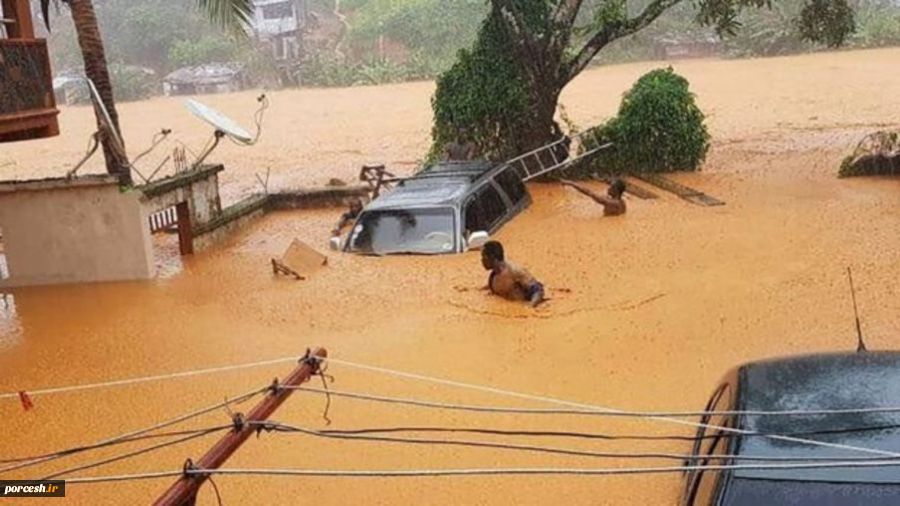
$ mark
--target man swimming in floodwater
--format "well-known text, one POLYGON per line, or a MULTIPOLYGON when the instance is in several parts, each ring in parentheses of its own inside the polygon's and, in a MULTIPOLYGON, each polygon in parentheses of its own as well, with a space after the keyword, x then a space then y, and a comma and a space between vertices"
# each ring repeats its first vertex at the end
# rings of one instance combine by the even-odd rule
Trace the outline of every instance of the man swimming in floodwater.
POLYGON ((571 187, 583 194, 591 198, 604 207, 604 216, 615 216, 625 214, 626 210, 626 204, 623 197, 626 187, 625 182, 621 179, 616 178, 610 186, 606 195, 600 195, 585 187, 568 180, 561 180, 561 183, 571 187))
POLYGON ((475 143, 468 139, 465 129, 460 128, 457 131, 456 139, 445 145, 444 150, 444 161, 468 161, 475 159, 476 149, 475 143))
POLYGON ((491 271, 487 287, 491 292, 510 300, 516 300, 527 301, 533 308, 545 300, 544 286, 539 282, 526 270, 506 261, 502 244, 497 241, 489 241, 482 247, 482 263, 485 269, 491 271))
POLYGON ((337 224, 332 230, 332 236, 340 236, 344 228, 352 224, 359 216, 363 208, 362 200, 358 198, 353 198, 350 202, 350 207, 348 211, 342 214, 337 224))

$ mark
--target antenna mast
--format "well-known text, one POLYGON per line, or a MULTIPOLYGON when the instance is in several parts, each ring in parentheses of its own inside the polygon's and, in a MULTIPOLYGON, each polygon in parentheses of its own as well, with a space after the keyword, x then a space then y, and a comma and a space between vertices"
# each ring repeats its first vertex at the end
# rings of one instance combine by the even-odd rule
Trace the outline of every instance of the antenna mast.
POLYGON ((862 332, 855 294, 855 290, 853 282, 851 268, 848 266, 847 270, 851 293, 855 318, 858 342, 857 352, 863 352, 867 351, 862 332))

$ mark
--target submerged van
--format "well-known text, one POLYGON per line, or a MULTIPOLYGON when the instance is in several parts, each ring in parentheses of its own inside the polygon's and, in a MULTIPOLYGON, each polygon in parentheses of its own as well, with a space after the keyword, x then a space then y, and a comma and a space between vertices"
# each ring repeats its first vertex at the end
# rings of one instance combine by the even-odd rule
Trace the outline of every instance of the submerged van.
POLYGON ((404 254, 437 254, 458 253, 479 247, 507 222, 531 204, 531 198, 521 179, 509 165, 485 161, 466 161, 462 162, 441 162, 426 168, 412 177, 400 180, 394 188, 376 198, 363 209, 342 247, 344 251, 369 255, 404 254))

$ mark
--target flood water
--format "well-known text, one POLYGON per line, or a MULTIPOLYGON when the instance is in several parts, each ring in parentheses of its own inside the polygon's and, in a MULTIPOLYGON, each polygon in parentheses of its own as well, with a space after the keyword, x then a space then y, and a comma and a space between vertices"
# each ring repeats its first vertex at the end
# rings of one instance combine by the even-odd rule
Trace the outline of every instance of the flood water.
MULTIPOLYGON (((836 180, 839 161, 865 131, 900 125, 900 75, 883 71, 900 57, 900 49, 745 61, 694 61, 675 65, 689 80, 709 118, 714 144, 703 173, 674 176, 728 203, 721 207, 699 207, 664 193, 658 200, 630 199, 625 217, 603 218, 601 208, 573 191, 553 185, 531 185, 534 204, 498 234, 511 259, 528 267, 548 288, 551 300, 537 311, 495 299, 478 289, 487 279, 476 253, 451 256, 370 258, 328 253, 329 266, 305 282, 273 278, 270 263, 297 237, 324 252, 338 210, 273 213, 212 250, 182 260, 180 271, 150 282, 18 289, 0 303, 0 393, 86 383, 301 355, 307 347, 322 346, 335 358, 508 390, 621 409, 699 410, 725 371, 743 362, 782 354, 855 349, 855 333, 845 268, 852 265, 869 349, 893 349, 900 343, 900 181, 884 179, 836 180)), ((273 166, 273 184, 320 184, 334 175, 349 178, 361 161, 413 161, 427 146, 430 82, 376 88, 275 92, 266 145, 242 151, 230 146, 221 151, 227 193, 235 196, 253 186, 253 172, 273 166)), ((224 504, 579 504, 676 504, 680 475, 625 477, 478 477, 377 479, 217 476, 224 504)), ((0 459, 36 454, 90 442, 137 429, 263 386, 291 372, 291 363, 220 374, 33 398, 36 407, 26 413, 16 400, 0 399, 0 459)), ((589 458, 470 448, 330 440, 303 435, 266 433, 250 440, 227 464, 232 468, 403 469, 680 465, 674 461, 589 458)), ((331 429, 416 426, 690 435, 691 428, 657 422, 600 418, 459 413, 332 398, 331 429)), ((333 389, 471 404, 546 407, 550 405, 332 365, 333 389)), ((653 63, 595 69, 576 81, 564 97, 569 114, 584 126, 613 114, 621 92, 653 63)), ((64 109, 61 138, 2 148, 0 165, 58 167, 67 153, 76 153, 91 120, 87 108, 64 109)), ((186 457, 198 458, 218 437, 208 436, 133 459, 75 473, 90 476, 180 469, 186 457)), ((70 486, 65 504, 126 504, 150 502, 172 482, 164 479, 115 484, 70 486)), ((162 99, 122 106, 127 139, 149 138, 149 118, 195 128, 176 100, 162 99)), ((689 443, 512 438, 503 441, 600 451, 686 453, 689 443)), ((277 411, 275 421, 323 429, 324 397, 298 392, 277 411)), ((33 478, 140 447, 137 443, 71 457, 9 477, 33 478)), ((239 118, 247 94, 203 98, 239 118)), ((223 409, 177 427, 188 429, 228 424, 230 415, 223 409)), ((216 504, 211 487, 204 486, 198 504, 216 504)), ((497 437, 466 435, 459 438, 498 441, 497 437)))

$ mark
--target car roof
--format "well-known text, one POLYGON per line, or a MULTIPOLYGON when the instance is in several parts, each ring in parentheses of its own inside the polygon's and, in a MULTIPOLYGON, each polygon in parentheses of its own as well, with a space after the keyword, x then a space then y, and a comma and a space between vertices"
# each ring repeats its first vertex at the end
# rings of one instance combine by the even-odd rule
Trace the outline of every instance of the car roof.
MULTIPOLYGON (((794 357, 750 363, 739 369, 738 408, 745 411, 837 410, 900 406, 900 352, 848 352, 794 357)), ((758 415, 739 417, 738 425, 741 429, 770 434, 789 435, 831 443, 900 453, 900 412, 786 416, 758 415)), ((740 478, 835 482, 840 483, 900 483, 894 468, 886 467, 775 470, 736 470, 734 476, 740 478)), ((875 457, 879 455, 846 449, 820 446, 761 437, 741 437, 735 452, 744 456, 767 457, 815 457, 842 458, 875 457)))
POLYGON ((452 206, 461 202, 468 192, 494 171, 502 167, 502 164, 486 161, 466 161, 464 162, 440 162, 425 168, 413 176, 398 183, 395 188, 381 195, 366 206, 365 211, 417 207, 452 206))

